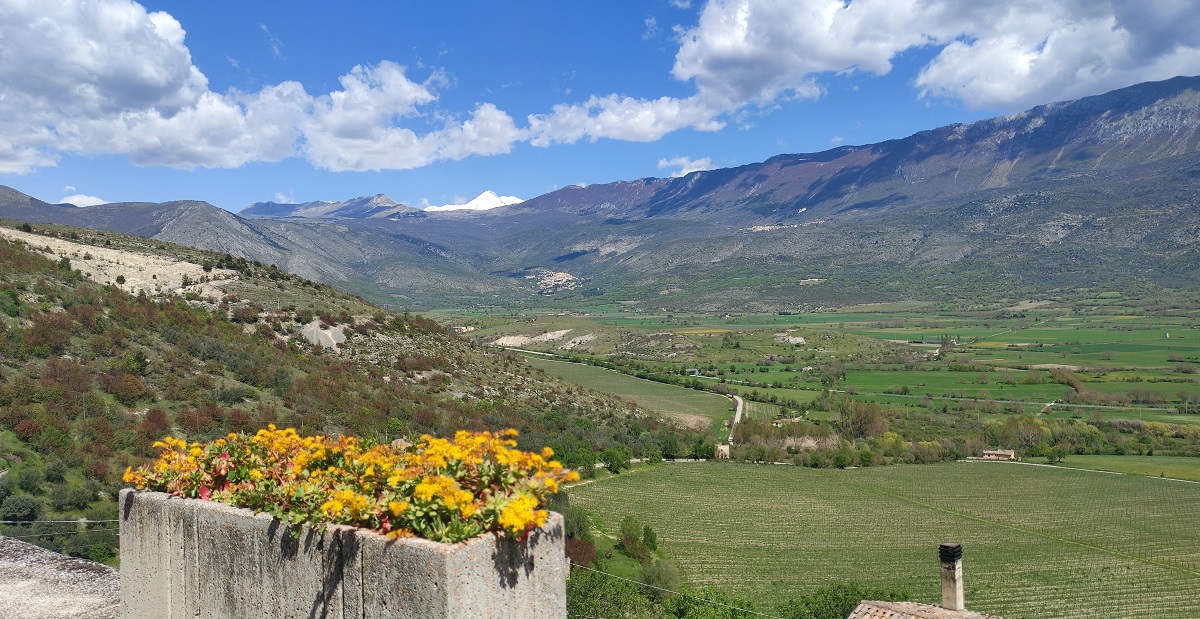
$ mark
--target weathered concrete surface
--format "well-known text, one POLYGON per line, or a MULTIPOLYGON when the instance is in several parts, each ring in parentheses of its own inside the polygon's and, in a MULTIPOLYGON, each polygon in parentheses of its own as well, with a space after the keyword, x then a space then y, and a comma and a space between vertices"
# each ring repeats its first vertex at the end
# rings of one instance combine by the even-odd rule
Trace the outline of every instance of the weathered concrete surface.
POLYGON ((172 498, 165 494, 124 490, 121 494, 122 567, 121 615, 122 619, 201 617, 248 619, 288 618, 369 619, 395 617, 422 619, 459 617, 560 619, 566 616, 565 584, 567 573, 561 516, 553 513, 547 525, 519 544, 492 534, 454 545, 415 539, 390 541, 378 534, 334 525, 319 533, 308 526, 292 533, 268 516, 208 501, 172 498))
POLYGON ((0 619, 116 619, 119 615, 119 587, 120 577, 116 570, 94 562, 66 556, 11 538, 0 536, 0 619))

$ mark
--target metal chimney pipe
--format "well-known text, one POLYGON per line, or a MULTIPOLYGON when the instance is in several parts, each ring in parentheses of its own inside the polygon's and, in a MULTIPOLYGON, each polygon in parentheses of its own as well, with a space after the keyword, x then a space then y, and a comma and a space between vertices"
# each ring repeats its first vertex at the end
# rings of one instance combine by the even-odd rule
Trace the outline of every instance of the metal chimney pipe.
POLYGON ((962 569, 962 548, 960 544, 954 543, 941 543, 939 549, 941 565, 942 606, 949 610, 960 611, 965 610, 962 569))

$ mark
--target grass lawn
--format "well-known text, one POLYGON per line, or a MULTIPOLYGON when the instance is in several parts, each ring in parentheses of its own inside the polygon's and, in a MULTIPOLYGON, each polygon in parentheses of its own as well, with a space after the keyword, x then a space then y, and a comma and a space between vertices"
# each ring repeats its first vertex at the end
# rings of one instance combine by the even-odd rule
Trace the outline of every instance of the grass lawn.
POLYGON ((646 409, 682 423, 702 428, 721 422, 732 416, 733 404, 730 399, 719 395, 641 379, 598 367, 533 357, 526 359, 532 365, 568 382, 620 397, 633 402, 646 409))
MULTIPOLYGON (((1120 475, 1015 464, 978 462, 884 467, 838 471, 727 463, 670 463, 571 489, 571 501, 592 511, 610 529, 628 513, 655 528, 661 548, 680 565, 682 574, 692 585, 710 585, 752 596, 768 610, 773 603, 837 580, 907 589, 916 601, 939 602, 937 544, 954 540, 964 545, 967 607, 1012 619, 1072 617, 1193 617, 1200 594, 1200 517, 1194 507, 1200 499, 1200 485, 1120 475)), ((1077 464, 1081 457, 1068 457, 1068 465, 1077 464)))

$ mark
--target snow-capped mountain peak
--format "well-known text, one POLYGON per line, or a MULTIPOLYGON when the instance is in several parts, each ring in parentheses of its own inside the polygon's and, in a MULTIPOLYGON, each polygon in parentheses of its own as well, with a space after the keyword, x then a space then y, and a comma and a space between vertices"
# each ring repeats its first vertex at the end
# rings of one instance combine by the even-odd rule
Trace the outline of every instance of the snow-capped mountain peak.
POLYGON ((491 190, 487 190, 472 200, 463 204, 452 204, 427 207, 423 210, 430 211, 473 210, 488 210, 504 206, 508 206, 522 203, 523 200, 514 196, 501 196, 491 190))

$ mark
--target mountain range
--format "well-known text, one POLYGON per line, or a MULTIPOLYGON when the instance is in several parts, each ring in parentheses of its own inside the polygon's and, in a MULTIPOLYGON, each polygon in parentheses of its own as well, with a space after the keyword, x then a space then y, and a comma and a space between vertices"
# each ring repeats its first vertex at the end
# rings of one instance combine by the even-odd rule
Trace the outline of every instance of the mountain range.
POLYGON ((8 188, 0 188, 0 218, 110 229, 243 256, 391 304, 424 307, 513 305, 532 302, 574 306, 616 303, 637 307, 773 311, 834 304, 900 300, 1015 299, 1107 289, 1191 286, 1200 260, 1200 78, 1180 77, 968 124, 951 125, 876 144, 841 147, 817 153, 787 154, 741 167, 695 172, 680 178, 649 178, 563 189, 493 210, 422 211, 399 205, 384 196, 302 204, 257 203, 235 215, 201 202, 125 203, 82 208, 47 204, 8 188))

